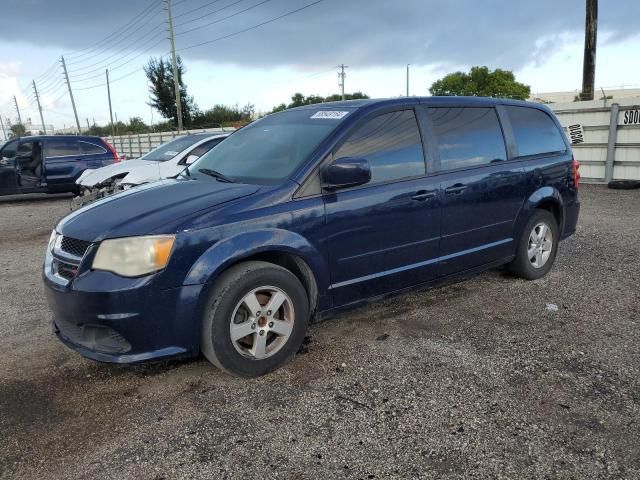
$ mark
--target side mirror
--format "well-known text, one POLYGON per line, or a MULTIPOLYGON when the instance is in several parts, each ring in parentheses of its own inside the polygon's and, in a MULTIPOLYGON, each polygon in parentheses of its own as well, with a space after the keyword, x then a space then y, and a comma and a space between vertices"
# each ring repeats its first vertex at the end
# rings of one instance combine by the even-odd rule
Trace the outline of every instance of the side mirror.
POLYGON ((190 165, 196 161, 199 157, 198 155, 194 155, 192 154, 187 157, 184 162, 185 165, 190 165))
POLYGON ((328 190, 333 190, 361 185, 371 181, 371 170, 368 162, 365 158, 348 157, 344 157, 336 160, 323 168, 321 172, 323 187, 328 190))

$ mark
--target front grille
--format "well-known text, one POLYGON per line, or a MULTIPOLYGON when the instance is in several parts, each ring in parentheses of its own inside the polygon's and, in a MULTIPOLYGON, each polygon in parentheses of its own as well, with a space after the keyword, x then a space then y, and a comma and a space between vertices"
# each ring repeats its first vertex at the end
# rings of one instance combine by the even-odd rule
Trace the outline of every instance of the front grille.
POLYGON ((57 275, 67 280, 70 280, 75 277, 79 266, 56 260, 54 260, 54 267, 57 275))
POLYGON ((62 239, 60 247, 62 251, 71 255, 82 258, 87 250, 91 244, 91 242, 81 240, 65 236, 62 239))

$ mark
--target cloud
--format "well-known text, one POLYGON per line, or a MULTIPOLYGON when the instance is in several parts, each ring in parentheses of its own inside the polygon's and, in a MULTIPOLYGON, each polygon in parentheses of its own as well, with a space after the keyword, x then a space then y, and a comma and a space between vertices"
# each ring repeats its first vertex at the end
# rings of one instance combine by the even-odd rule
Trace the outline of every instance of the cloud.
MULTIPOLYGON (((448 64, 457 65, 485 64, 495 67, 517 69, 531 62, 543 62, 546 55, 561 47, 563 34, 580 34, 584 26, 584 2, 541 0, 534 2, 495 0, 480 2, 476 0, 324 0, 319 4, 248 32, 183 52, 185 58, 237 64, 246 67, 271 68, 288 65, 312 69, 344 62, 364 67, 396 65, 407 63, 418 65, 448 64)), ((119 70, 125 74, 128 67, 139 65, 151 54, 165 54, 169 48, 163 32, 165 16, 160 0, 149 3, 144 15, 137 16, 146 7, 139 2, 116 0, 105 2, 33 0, 13 0, 3 11, 3 27, 0 31, 0 42, 7 44, 17 40, 35 45, 58 45, 60 53, 69 52, 69 60, 77 62, 69 69, 87 73, 106 64, 116 65, 132 60, 119 70), (113 35, 107 43, 84 52, 71 53, 94 44, 107 35, 113 35), (137 48, 141 55, 124 57, 127 52, 137 48), (114 35, 114 31, 128 23, 130 27, 114 35)), ((174 1, 176 44, 179 49, 229 35, 308 4, 313 0, 190 0, 179 2, 174 1), (218 23, 187 33, 182 32, 214 21, 218 23)), ((600 29, 610 32, 609 41, 621 41, 637 31, 637 20, 640 16, 640 2, 633 0, 600 0, 600 29)))

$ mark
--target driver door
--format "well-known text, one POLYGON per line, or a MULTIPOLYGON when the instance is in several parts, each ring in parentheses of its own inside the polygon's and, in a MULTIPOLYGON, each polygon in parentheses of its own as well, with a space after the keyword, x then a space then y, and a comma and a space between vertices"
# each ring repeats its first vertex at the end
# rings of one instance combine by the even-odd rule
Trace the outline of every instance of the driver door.
POLYGON ((439 179, 426 176, 426 165, 421 136, 414 110, 410 108, 381 114, 364 120, 360 126, 336 151, 332 158, 354 157, 366 159, 371 169, 371 180, 363 185, 323 193, 332 283, 331 288, 335 307, 413 286, 436 278, 438 271, 437 262, 440 232, 439 179))
POLYGON ((19 193, 16 168, 16 156, 18 141, 14 140, 7 143, 0 151, 0 194, 5 195, 19 193))

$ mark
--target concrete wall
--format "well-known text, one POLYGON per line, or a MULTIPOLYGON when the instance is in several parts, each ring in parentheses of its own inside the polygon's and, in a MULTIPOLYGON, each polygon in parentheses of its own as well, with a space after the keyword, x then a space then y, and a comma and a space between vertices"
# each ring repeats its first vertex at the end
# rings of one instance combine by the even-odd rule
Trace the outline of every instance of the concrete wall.
POLYGON ((581 174, 584 181, 597 183, 609 181, 613 179, 629 179, 640 180, 640 120, 636 120, 637 116, 630 122, 629 117, 632 112, 638 111, 640 117, 640 97, 609 100, 607 106, 603 106, 603 101, 579 102, 548 104, 566 130, 573 125, 581 125, 583 133, 582 143, 573 143, 574 155, 581 165, 581 174))
POLYGON ((120 157, 125 157, 128 159, 137 158, 147 153, 158 146, 178 136, 193 133, 233 131, 233 128, 213 128, 207 129, 190 130, 181 132, 160 132, 145 134, 126 135, 111 137, 103 137, 103 139, 111 144, 116 150, 120 157))

